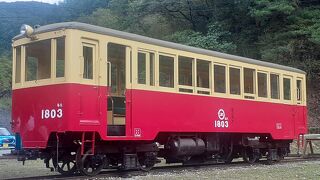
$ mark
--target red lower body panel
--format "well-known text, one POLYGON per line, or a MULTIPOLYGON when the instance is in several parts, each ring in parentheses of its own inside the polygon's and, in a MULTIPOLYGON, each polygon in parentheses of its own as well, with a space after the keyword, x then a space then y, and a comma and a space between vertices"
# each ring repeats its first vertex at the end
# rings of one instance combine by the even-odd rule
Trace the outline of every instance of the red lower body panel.
POLYGON ((13 90, 13 121, 13 130, 21 135, 24 148, 45 148, 50 134, 53 133, 92 131, 98 132, 101 138, 105 140, 151 140, 155 139, 159 132, 220 132, 270 134, 275 139, 293 139, 306 132, 306 107, 291 105, 273 103, 259 102, 248 100, 241 100, 184 94, 168 93, 154 91, 136 90, 126 90, 126 136, 120 137, 111 137, 107 136, 107 87, 96 87, 87 85, 73 84, 63 84, 13 90))

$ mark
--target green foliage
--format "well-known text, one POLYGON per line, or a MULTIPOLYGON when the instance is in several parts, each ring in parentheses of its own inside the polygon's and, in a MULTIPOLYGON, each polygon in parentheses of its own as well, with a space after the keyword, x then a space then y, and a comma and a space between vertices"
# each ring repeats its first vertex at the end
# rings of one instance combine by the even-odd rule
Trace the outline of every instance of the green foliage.
POLYGON ((190 30, 186 30, 174 33, 174 34, 168 37, 168 41, 169 40, 191 46, 212 50, 224 52, 231 52, 235 50, 235 45, 231 42, 226 40, 229 35, 230 37, 230 33, 223 30, 222 27, 215 23, 208 25, 208 33, 204 34, 190 30))
POLYGON ((4 54, 0 56, 0 93, 0 99, 6 96, 10 96, 11 94, 12 69, 12 64, 11 57, 8 55, 4 54))

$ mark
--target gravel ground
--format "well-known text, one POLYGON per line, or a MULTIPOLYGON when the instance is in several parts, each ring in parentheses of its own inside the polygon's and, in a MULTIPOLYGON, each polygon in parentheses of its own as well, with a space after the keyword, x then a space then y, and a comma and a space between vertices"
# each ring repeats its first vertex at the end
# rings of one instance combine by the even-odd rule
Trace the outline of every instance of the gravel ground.
MULTIPOLYGON (((147 173, 138 171, 120 172, 105 172, 92 179, 130 179, 134 180, 147 179, 158 179, 162 180, 171 179, 191 179, 189 180, 198 179, 291 179, 320 179, 320 159, 309 161, 305 160, 296 162, 284 162, 272 165, 264 165, 263 163, 252 165, 247 165, 236 163, 227 166, 225 165, 214 165, 190 167, 183 167, 179 166, 169 167, 162 167, 156 168, 147 173)), ((0 179, 28 178, 31 179, 52 179, 57 178, 65 179, 68 177, 61 177, 55 172, 50 172, 44 165, 42 161, 27 161, 24 167, 21 162, 18 162, 14 159, 0 159, 0 179)), ((77 176, 70 179, 88 179, 85 177, 77 176)))

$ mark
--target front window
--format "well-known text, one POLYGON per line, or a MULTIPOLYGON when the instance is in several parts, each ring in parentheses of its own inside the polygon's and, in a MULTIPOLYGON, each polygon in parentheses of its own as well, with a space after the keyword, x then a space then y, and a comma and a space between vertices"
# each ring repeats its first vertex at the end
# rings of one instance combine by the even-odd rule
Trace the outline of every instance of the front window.
POLYGON ((51 74, 51 40, 43 40, 45 41, 41 41, 29 44, 25 46, 25 80, 27 81, 31 81, 45 79, 49 79, 51 74))

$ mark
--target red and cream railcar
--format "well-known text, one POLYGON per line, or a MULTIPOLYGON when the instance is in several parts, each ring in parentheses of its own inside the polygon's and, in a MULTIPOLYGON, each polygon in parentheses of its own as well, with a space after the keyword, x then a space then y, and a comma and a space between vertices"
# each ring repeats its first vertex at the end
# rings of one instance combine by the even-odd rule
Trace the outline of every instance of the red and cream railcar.
POLYGON ((210 160, 221 160, 229 163, 233 158, 242 156, 245 161, 253 162, 262 157, 266 157, 270 161, 282 159, 289 151, 289 142, 306 132, 306 110, 305 72, 294 68, 168 42, 82 23, 68 22, 42 26, 35 29, 25 26, 24 33, 15 37, 13 43, 13 75, 12 126, 21 142, 20 160, 39 158, 44 158, 48 168, 51 158, 55 169, 64 174, 79 171, 87 175, 94 175, 104 168, 120 168, 127 169, 134 168, 149 169, 158 161, 158 157, 163 157, 167 163, 179 162, 186 163, 202 162, 210 160))

